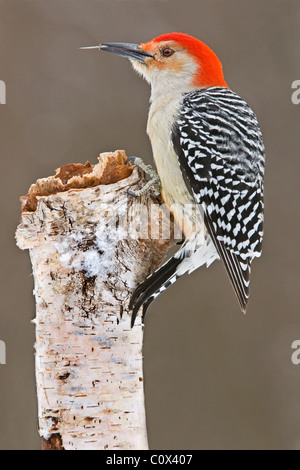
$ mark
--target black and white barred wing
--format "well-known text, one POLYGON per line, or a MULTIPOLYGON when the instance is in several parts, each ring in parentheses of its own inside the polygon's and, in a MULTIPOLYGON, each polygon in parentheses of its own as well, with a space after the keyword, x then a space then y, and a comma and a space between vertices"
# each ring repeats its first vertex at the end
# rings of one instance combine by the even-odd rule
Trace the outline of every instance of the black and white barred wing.
POLYGON ((246 103, 237 95, 227 88, 213 87, 207 89, 190 92, 185 95, 172 137, 174 148, 178 156, 180 165, 190 184, 195 201, 202 206, 207 229, 225 266, 244 312, 249 297, 250 267, 252 259, 261 255, 263 232, 263 186, 264 164, 264 147, 261 132, 255 115, 246 103))

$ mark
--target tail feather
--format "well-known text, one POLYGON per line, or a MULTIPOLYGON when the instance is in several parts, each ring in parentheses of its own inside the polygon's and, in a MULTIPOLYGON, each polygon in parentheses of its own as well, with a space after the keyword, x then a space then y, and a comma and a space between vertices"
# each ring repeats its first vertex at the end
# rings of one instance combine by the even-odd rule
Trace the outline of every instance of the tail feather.
POLYGON ((168 287, 170 283, 172 283, 171 279, 176 276, 176 270, 178 266, 183 260, 173 257, 164 264, 164 265, 147 278, 134 292, 130 301, 129 305, 129 309, 132 310, 131 325, 133 327, 138 311, 143 304, 143 319, 144 319, 147 309, 154 299, 168 287))
POLYGON ((219 256, 222 260, 240 305, 242 311, 246 312, 247 305, 249 298, 250 272, 250 259, 245 260, 240 256, 228 250, 222 241, 218 239, 214 231, 209 218, 205 215, 204 217, 206 226, 208 231, 208 235, 204 237, 196 234, 193 238, 186 241, 177 253, 162 266, 145 280, 134 292, 129 304, 129 309, 132 310, 131 326, 133 326, 137 315, 140 308, 143 307, 142 316, 142 322, 150 305, 156 298, 182 275, 187 272, 189 273, 206 263, 208 267, 219 256))
POLYGON ((140 285, 136 288, 131 298, 129 305, 129 309, 132 309, 136 301, 144 291, 155 283, 159 281, 162 275, 163 270, 166 274, 173 271, 175 266, 175 269, 179 263, 175 263, 175 261, 181 262, 179 261, 181 260, 176 260, 173 258, 171 258, 152 274, 146 278, 146 280, 140 285))
POLYGON ((199 234, 195 234, 191 239, 185 241, 183 245, 174 256, 155 272, 151 275, 135 290, 129 303, 129 307, 132 311, 131 324, 133 326, 139 309, 143 306, 142 318, 143 322, 147 310, 151 303, 163 292, 180 277, 187 272, 189 273, 204 264, 208 266, 219 256, 210 237, 199 234))

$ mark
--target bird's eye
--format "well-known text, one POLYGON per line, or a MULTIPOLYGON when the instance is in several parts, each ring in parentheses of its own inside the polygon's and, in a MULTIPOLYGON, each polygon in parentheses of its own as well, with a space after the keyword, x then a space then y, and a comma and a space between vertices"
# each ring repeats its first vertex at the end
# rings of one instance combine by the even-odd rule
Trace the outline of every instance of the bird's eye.
POLYGON ((175 52, 174 50, 168 47, 167 47, 163 49, 162 50, 162 54, 164 57, 168 57, 172 56, 175 52))

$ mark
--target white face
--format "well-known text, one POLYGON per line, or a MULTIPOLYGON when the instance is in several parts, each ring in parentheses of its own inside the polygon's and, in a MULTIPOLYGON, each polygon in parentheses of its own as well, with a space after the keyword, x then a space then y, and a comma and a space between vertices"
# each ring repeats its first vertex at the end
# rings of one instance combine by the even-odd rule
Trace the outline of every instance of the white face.
MULTIPOLYGON (((197 70, 198 66, 192 56, 192 55, 172 41, 168 41, 151 45, 151 49, 147 48, 147 52, 151 53, 153 56, 145 59, 144 64, 134 59, 130 59, 134 69, 145 78, 147 82, 151 84, 152 89, 151 100, 152 101, 167 93, 178 92, 184 92, 189 91, 195 88, 193 84, 193 78, 197 70)), ((143 44, 140 48, 143 49, 143 44)))

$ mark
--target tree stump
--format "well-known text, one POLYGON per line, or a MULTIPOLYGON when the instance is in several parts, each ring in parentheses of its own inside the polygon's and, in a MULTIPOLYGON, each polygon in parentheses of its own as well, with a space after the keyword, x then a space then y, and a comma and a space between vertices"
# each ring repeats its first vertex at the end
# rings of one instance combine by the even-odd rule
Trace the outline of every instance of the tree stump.
POLYGON ((17 244, 22 249, 29 249, 33 272, 36 307, 36 330, 35 359, 38 406, 38 426, 43 449, 52 450, 72 449, 77 450, 106 449, 115 450, 148 449, 144 401, 142 344, 143 340, 143 327, 140 317, 131 329, 128 305, 133 289, 158 267, 173 242, 170 215, 161 201, 147 195, 137 199, 127 196, 127 189, 137 190, 146 182, 138 168, 125 164, 126 156, 124 151, 100 154, 99 164, 70 164, 59 168, 54 176, 38 180, 22 199, 22 217, 16 233, 17 244), (148 217, 153 208, 157 217, 148 217))

